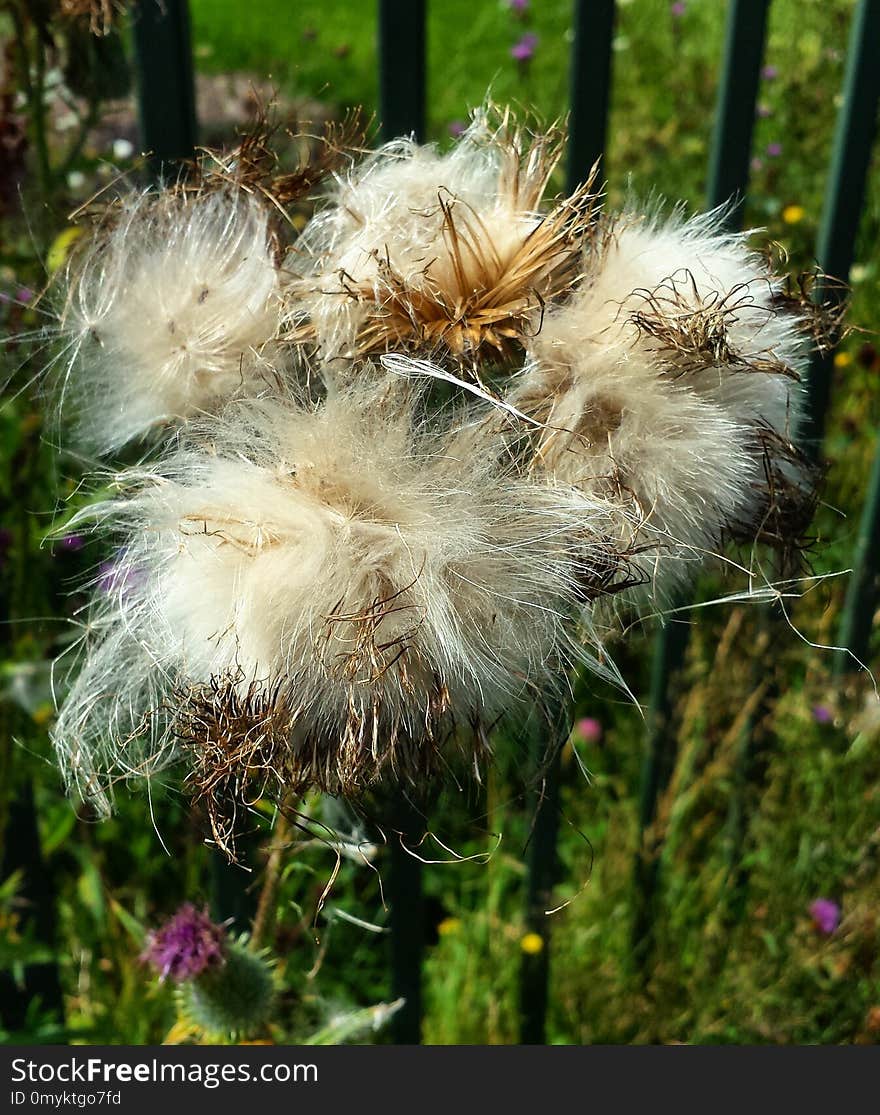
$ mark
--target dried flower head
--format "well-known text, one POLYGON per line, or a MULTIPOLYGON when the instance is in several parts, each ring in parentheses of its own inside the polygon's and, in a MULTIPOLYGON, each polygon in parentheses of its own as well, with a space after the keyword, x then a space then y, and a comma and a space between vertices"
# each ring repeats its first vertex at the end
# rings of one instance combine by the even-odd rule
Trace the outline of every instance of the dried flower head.
POLYGON ((172 917, 157 930, 150 933, 142 959, 154 967, 163 981, 170 978, 173 982, 178 983, 196 979, 208 970, 222 966, 226 955, 226 932, 224 927, 213 922, 206 911, 199 911, 190 903, 184 903, 172 917))
MULTIPOLYGON (((54 737, 64 772, 81 793, 106 809, 108 785, 121 776, 153 774, 184 753, 195 759, 195 784, 207 795, 237 778, 249 793, 265 771, 280 785, 355 795, 383 775, 417 779, 458 726, 491 722, 522 698, 559 682, 572 658, 581 657, 606 676, 612 671, 594 644, 578 645, 573 630, 587 603, 628 583, 627 554, 619 542, 621 511, 567 484, 519 476, 511 466, 457 455, 444 422, 419 418, 419 397, 402 378, 372 374, 373 386, 333 392, 317 406, 265 399, 238 403, 157 466, 122 478, 123 496, 93 512, 101 522, 116 524, 127 539, 123 558, 140 572, 124 593, 97 594, 93 645, 58 719, 54 737)), ((482 750, 479 731, 470 743, 482 750)))
POLYGON ((151 191, 125 199, 105 230, 99 229, 73 257, 64 277, 58 326, 63 347, 52 367, 63 407, 73 411, 82 441, 101 452, 109 452, 165 423, 184 420, 215 409, 233 394, 259 392, 274 380, 272 343, 278 332, 278 272, 272 259, 267 208, 243 191, 227 190, 202 194, 151 191))
POLYGON ((655 589, 662 591, 682 582, 729 537, 743 542, 768 541, 790 551, 808 522, 815 502, 814 475, 789 436, 800 406, 799 377, 806 359, 803 316, 779 298, 784 285, 746 245, 746 236, 721 231, 716 213, 685 222, 677 213, 671 218, 606 217, 585 255, 583 276, 568 303, 548 310, 541 333, 529 343, 529 361, 514 381, 507 401, 544 424, 535 449, 535 465, 603 497, 630 501, 642 522, 638 562, 655 589))
POLYGON ((525 340, 539 328, 544 303, 569 291, 577 269, 582 246, 591 229, 596 198, 590 183, 545 213, 541 201, 561 151, 561 135, 553 131, 536 137, 512 125, 506 114, 497 119, 483 110, 447 155, 403 139, 386 145, 339 180, 330 204, 307 226, 288 263, 297 277, 288 289, 293 339, 316 345, 323 359, 347 361, 393 350, 452 356, 476 368, 477 362, 521 353, 525 340))

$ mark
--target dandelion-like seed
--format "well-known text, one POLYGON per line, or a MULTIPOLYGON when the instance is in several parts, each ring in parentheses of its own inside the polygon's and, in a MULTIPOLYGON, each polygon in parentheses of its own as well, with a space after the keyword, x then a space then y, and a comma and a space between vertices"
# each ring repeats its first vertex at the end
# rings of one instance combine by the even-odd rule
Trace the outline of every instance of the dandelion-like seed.
MULTIPOLYGON (((88 657, 59 716, 55 735, 63 770, 84 796, 106 809, 111 783, 127 775, 152 774, 187 754, 198 795, 209 801, 230 792, 242 806, 268 787, 356 795, 384 776, 418 782, 432 769, 449 740, 466 741, 476 763, 487 747, 481 728, 521 701, 560 683, 573 659, 587 660, 600 675, 612 672, 590 632, 589 603, 629 584, 628 555, 618 541, 620 511, 570 485, 524 477, 502 462, 456 455, 448 426, 424 418, 421 392, 404 379, 373 373, 370 384, 331 394, 317 405, 255 399, 233 406, 154 468, 122 477, 122 496, 92 512, 101 523, 115 522, 129 540, 116 562, 126 592, 99 593, 88 657), (125 578, 124 562, 139 573, 125 578)), ((225 844, 227 832, 222 818, 214 834, 225 844)))
POLYGON ((311 221, 287 263, 297 277, 287 289, 293 340, 316 346, 322 360, 345 362, 391 351, 412 351, 422 355, 451 356, 477 369, 480 362, 521 354, 525 339, 538 330, 544 303, 568 291, 577 268, 581 246, 590 229, 596 199, 589 182, 569 198, 542 212, 542 197, 562 150, 562 135, 553 132, 535 137, 484 110, 477 115, 447 156, 404 139, 388 144, 340 179, 327 207, 311 221))
POLYGON ((544 424, 535 449, 535 465, 605 498, 630 501, 642 522, 638 562, 653 590, 663 593, 689 580, 707 556, 718 553, 726 539, 752 543, 760 539, 790 550, 810 521, 815 500, 815 474, 790 439, 801 406, 799 381, 808 350, 808 318, 796 303, 783 297, 785 285, 747 245, 745 236, 722 231, 716 213, 694 219, 624 216, 604 218, 585 255, 583 274, 570 300, 547 311, 541 332, 529 344, 529 358, 507 396, 509 403, 544 424))
POLYGON ((99 229, 74 256, 66 272, 58 325, 62 347, 53 369, 63 410, 72 412, 81 440, 101 453, 111 452, 166 425, 215 410, 236 393, 258 393, 274 382, 276 350, 272 344, 279 327, 278 301, 279 275, 274 262, 267 209, 246 192, 228 189, 199 194, 176 191, 141 194, 123 201, 105 229, 99 229))

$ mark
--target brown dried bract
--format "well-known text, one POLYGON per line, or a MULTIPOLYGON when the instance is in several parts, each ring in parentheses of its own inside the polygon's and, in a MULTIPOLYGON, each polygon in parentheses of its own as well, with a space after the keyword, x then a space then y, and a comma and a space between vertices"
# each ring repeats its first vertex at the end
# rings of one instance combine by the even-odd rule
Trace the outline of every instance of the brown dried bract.
POLYGON ((750 353, 739 351, 731 342, 730 329, 742 313, 758 308, 772 316, 774 309, 761 307, 747 283, 740 284, 724 294, 714 291, 702 294, 691 271, 684 271, 668 278, 654 290, 640 289, 632 293, 643 301, 643 307, 630 313, 628 319, 642 335, 651 339, 680 375, 692 374, 714 367, 727 367, 732 371, 755 372, 781 375, 799 380, 798 372, 768 350, 750 353))
POLYGON ((755 484, 759 497, 754 515, 747 520, 730 525, 729 534, 732 541, 746 544, 761 543, 770 547, 780 555, 782 572, 794 574, 803 568, 803 556, 810 543, 807 533, 816 511, 824 470, 789 440, 768 426, 760 425, 754 430, 754 450, 762 460, 763 481, 755 484))

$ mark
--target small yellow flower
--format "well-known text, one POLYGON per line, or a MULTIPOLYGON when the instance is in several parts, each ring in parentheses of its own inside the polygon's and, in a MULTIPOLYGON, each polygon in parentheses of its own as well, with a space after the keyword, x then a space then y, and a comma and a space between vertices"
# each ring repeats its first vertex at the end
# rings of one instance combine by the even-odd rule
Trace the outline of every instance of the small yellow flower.
POLYGON ((63 230, 55 239, 49 249, 46 263, 47 271, 51 274, 58 270, 66 261, 75 242, 83 233, 83 229, 79 227, 70 227, 63 230))
POLYGON ((461 920, 455 917, 446 917, 437 925, 437 931, 440 937, 444 937, 452 935, 458 932, 461 927, 461 920))
POLYGON ((782 218, 785 223, 793 225, 798 223, 805 217, 805 210, 803 206, 794 204, 785 207, 782 211, 782 218))
POLYGON ((528 932, 521 938, 520 945, 522 951, 528 955, 537 955, 544 949, 544 943, 543 939, 538 933, 532 932, 528 932))
POLYGON ((840 368, 846 367, 852 363, 852 357, 850 353, 842 351, 835 354, 834 359, 834 366, 840 368))

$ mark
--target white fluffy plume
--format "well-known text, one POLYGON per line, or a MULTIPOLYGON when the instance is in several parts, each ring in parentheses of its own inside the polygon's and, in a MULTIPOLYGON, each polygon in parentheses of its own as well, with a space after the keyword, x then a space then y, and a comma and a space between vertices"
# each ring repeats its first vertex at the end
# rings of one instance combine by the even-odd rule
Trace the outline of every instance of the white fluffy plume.
POLYGON ((576 648, 571 632, 587 601, 612 590, 623 573, 623 557, 610 538, 620 532, 609 506, 559 482, 524 480, 488 461, 457 458, 445 449, 447 433, 435 419, 429 429, 416 421, 413 391, 394 379, 332 395, 315 407, 257 399, 237 405, 154 468, 121 477, 122 496, 94 510, 100 524, 121 529, 124 547, 115 589, 96 604, 87 659, 59 716, 54 736, 65 775, 84 795, 105 808, 109 784, 129 773, 152 774, 177 756, 190 730, 181 726, 197 703, 201 759, 236 718, 238 739, 271 749, 273 769, 285 771, 288 784, 311 783, 334 792, 358 792, 388 766, 408 770, 427 768, 435 750, 456 726, 490 722, 518 700, 560 682, 573 655, 591 660, 597 672, 611 673, 594 651, 576 648))
POLYGON ((357 357, 398 350, 447 353, 474 358, 508 353, 512 343, 536 327, 544 301, 568 289, 594 198, 586 187, 547 214, 542 209, 543 192, 561 151, 560 135, 531 136, 491 110, 481 110, 449 154, 402 139, 385 145, 338 179, 325 207, 314 217, 294 247, 287 264, 293 275, 287 296, 293 335, 313 342, 325 363, 337 361, 340 374, 357 357))
POLYGON ((799 498, 809 504, 809 478, 789 439, 800 401, 798 378, 807 356, 801 316, 780 304, 781 282, 747 246, 747 235, 722 232, 718 213, 694 219, 624 216, 606 218, 596 230, 576 293, 565 303, 546 312, 541 333, 529 344, 529 359, 506 396, 507 402, 546 424, 535 453, 537 465, 591 493, 626 502, 643 522, 639 563, 655 588, 662 591, 689 578, 708 553, 716 553, 725 539, 752 540, 775 529, 771 516, 792 511, 799 498))
POLYGON ((106 230, 101 230, 74 256, 63 279, 58 322, 63 348, 52 368, 63 410, 72 412, 81 440, 91 449, 108 453, 168 422, 178 422, 217 408, 237 392, 256 393, 272 379, 272 342, 279 330, 278 280, 266 208, 245 192, 231 188, 200 194, 183 191, 147 192, 124 199, 106 230))

